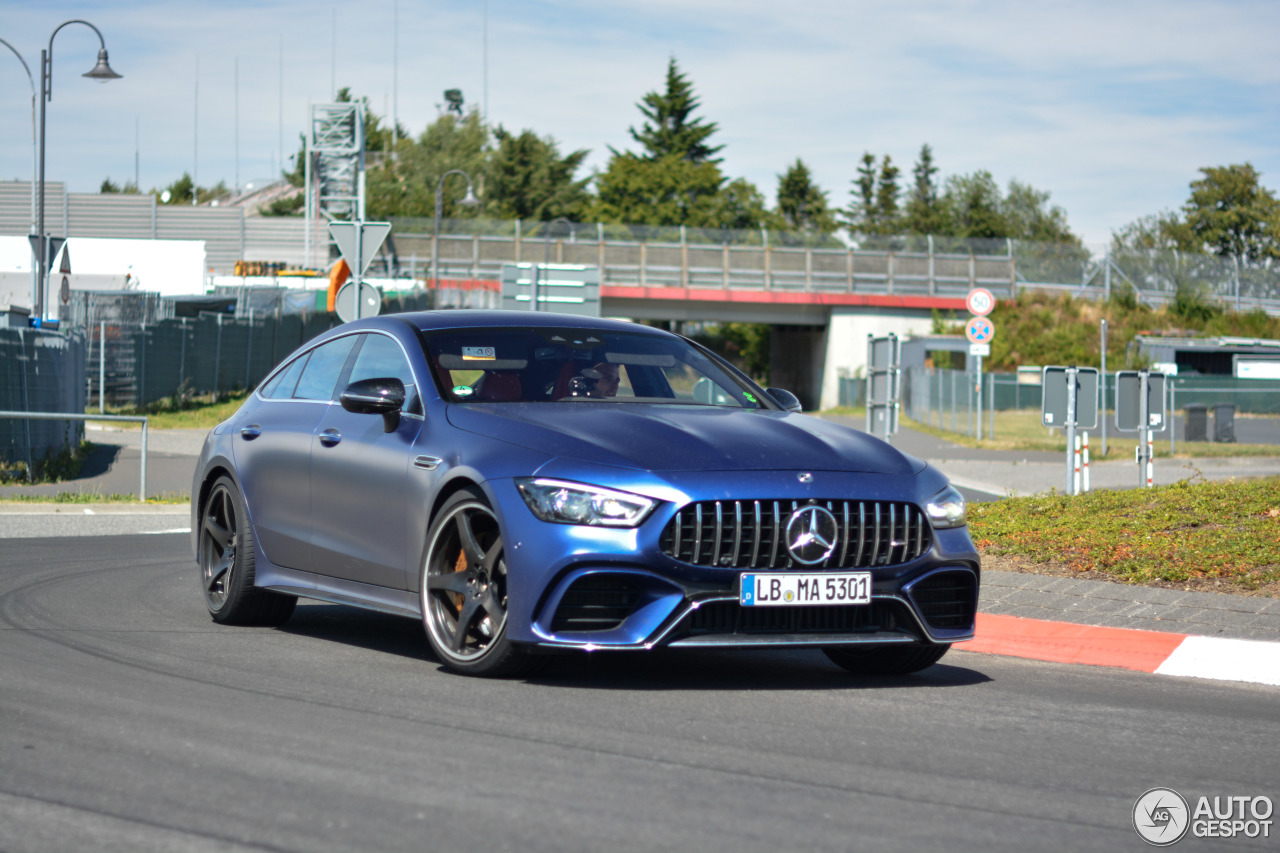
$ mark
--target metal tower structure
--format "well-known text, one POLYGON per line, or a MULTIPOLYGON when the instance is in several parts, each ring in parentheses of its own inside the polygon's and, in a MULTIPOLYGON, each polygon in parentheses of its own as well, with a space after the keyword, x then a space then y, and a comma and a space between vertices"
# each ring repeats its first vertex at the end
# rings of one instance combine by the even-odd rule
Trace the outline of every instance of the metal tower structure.
POLYGON ((312 104, 305 165, 306 257, 312 258, 311 241, 317 217, 326 220, 365 220, 365 184, 364 163, 365 147, 363 105, 357 102, 312 104))

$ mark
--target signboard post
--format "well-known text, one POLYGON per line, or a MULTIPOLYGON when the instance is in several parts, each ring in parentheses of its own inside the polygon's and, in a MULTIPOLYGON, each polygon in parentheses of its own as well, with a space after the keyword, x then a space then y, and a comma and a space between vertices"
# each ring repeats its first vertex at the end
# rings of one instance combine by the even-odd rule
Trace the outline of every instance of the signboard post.
POLYGON ((878 339, 868 334, 868 354, 867 358, 868 374, 866 416, 866 432, 876 435, 876 427, 881 427, 881 437, 888 443, 897 431, 898 418, 901 348, 899 338, 894 333, 878 339))
MULTIPOLYGON (((975 357, 976 408, 978 415, 976 421, 976 437, 980 440, 982 436, 982 373, 983 357, 990 354, 990 343, 994 336, 994 324, 984 316, 972 316, 966 327, 966 335, 970 343, 970 355, 975 357)), ((986 289, 977 289, 970 292, 967 302, 971 310, 984 308, 988 313, 994 306, 994 300, 986 289), (984 299, 980 294, 986 294, 984 299)))
POLYGON ((1118 431, 1139 432, 1139 439, 1136 455, 1139 470, 1139 487, 1152 487, 1154 478, 1153 447, 1152 433, 1166 430, 1168 422, 1165 415, 1166 374, 1144 370, 1116 372, 1116 427, 1118 431))
POLYGON ((351 278, 338 292, 334 308, 345 323, 366 316, 376 316, 380 310, 380 300, 374 288, 363 283, 363 275, 392 228, 389 222, 333 221, 328 224, 330 234, 351 271, 351 278), (372 291, 374 298, 371 302, 368 291, 372 291))
POLYGON ((1051 366, 1043 368, 1042 377, 1043 400, 1042 407, 1042 422, 1049 427, 1064 427, 1066 432, 1066 483, 1065 494, 1076 494, 1075 472, 1076 429, 1089 430, 1096 428, 1098 415, 1098 371, 1093 368, 1051 366))

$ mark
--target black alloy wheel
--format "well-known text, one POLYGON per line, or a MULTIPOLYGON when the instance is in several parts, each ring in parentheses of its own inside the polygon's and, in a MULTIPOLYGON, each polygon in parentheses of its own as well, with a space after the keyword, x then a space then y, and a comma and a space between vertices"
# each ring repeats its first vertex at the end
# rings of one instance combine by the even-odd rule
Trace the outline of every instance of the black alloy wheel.
POLYGON ((509 642, 506 632, 509 603, 508 580, 503 538, 498 519, 484 498, 471 490, 461 490, 446 501, 432 524, 420 588, 424 627, 434 653, 447 668, 463 674, 494 677, 510 677, 528 672, 533 660, 525 648, 509 642))
POLYGON ((255 564, 253 536, 242 496, 232 479, 224 476, 216 481, 204 505, 201 515, 199 542, 199 558, 201 584, 208 609, 214 621, 224 624, 274 626, 282 624, 291 616, 296 604, 296 597, 254 588, 255 564))

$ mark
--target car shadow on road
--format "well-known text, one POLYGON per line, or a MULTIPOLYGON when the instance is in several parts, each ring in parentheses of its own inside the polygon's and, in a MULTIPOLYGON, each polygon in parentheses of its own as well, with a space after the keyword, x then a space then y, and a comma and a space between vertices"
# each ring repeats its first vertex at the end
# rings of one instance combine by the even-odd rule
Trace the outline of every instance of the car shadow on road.
MULTIPOLYGON (((903 676, 857 676, 834 665, 817 649, 779 650, 754 650, 658 649, 645 652, 567 652, 548 655, 543 668, 526 682, 544 687, 605 690, 713 690, 740 691, 931 688, 971 686, 991 681, 984 673, 944 661, 921 672, 903 676)), ((376 652, 438 664, 418 620, 339 605, 301 601, 293 616, 279 630, 296 635, 342 643, 376 652)))
POLYGON ((544 671, 529 681, 545 686, 606 690, 713 690, 740 691, 931 688, 968 686, 991 681, 985 674, 963 667, 939 663, 919 673, 902 676, 858 676, 833 664, 818 649, 772 650, 696 650, 660 649, 643 652, 596 652, 555 656, 544 671))
POLYGON ((430 662, 434 661, 420 622, 413 619, 341 605, 309 601, 300 601, 291 618, 277 630, 287 633, 341 643, 378 652, 430 662))

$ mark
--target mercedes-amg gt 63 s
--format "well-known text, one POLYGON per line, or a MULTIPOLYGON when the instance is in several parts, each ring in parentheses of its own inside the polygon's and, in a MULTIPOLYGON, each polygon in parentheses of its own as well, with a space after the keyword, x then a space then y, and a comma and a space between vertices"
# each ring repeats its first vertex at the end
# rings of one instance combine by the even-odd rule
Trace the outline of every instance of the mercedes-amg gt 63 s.
POLYGON ((813 648, 854 673, 894 674, 918 671, 938 661, 953 643, 973 637, 980 568, 966 525, 966 501, 936 469, 866 434, 802 413, 789 391, 762 388, 718 356, 679 335, 624 322, 542 313, 455 310, 381 316, 341 325, 285 358, 230 419, 211 430, 196 468, 192 493, 192 534, 203 594, 214 622, 243 625, 281 625, 302 597, 421 619, 431 648, 444 666, 461 673, 492 676, 524 674, 550 651, 673 648, 813 648))

